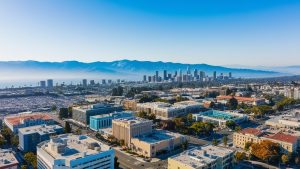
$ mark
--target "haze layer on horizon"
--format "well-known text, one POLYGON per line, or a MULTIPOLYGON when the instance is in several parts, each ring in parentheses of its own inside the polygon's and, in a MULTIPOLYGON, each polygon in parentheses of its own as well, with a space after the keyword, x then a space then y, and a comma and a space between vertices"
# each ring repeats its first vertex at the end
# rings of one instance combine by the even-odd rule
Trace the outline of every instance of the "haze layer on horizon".
POLYGON ((250 66, 263 65, 269 66, 300 65, 299 55, 300 51, 300 1, 296 0, 285 1, 281 0, 230 0, 226 1, 216 0, 204 1, 194 0, 188 1, 180 0, 154 0, 150 1, 130 0, 113 1, 109 0, 94 1, 74 0, 25 0, 0 1, 0 60, 24 60, 55 61, 76 60, 85 62, 102 61, 109 61, 125 59, 134 60, 165 61, 187 63, 204 63, 216 65, 246 65, 250 66))

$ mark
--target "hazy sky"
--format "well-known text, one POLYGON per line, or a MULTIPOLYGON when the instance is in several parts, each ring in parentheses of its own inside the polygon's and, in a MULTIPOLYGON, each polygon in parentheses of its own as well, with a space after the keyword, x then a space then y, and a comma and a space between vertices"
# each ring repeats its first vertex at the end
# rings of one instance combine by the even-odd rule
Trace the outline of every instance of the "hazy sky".
POLYGON ((205 63, 217 65, 231 65, 235 64, 246 65, 300 65, 300 0, 209 0, 205 1, 199 0, 96 0, 3 0, 0 3, 0 60, 29 60, 52 61, 77 60, 86 62, 97 61, 108 61, 124 59, 137 60, 167 61, 189 63, 205 63))

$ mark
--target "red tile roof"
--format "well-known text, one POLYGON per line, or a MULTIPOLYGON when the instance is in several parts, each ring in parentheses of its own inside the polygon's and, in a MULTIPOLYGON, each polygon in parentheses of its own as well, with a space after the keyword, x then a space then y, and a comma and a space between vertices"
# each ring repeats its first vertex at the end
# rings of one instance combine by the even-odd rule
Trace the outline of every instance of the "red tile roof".
POLYGON ((256 135, 256 136, 261 134, 262 133, 259 129, 253 128, 246 128, 242 130, 241 129, 240 133, 245 134, 247 134, 256 135))
POLYGON ((296 136, 285 134, 280 132, 273 135, 267 136, 264 137, 268 138, 284 142, 293 143, 297 142, 297 138, 298 139, 296 136))
POLYGON ((24 114, 15 116, 7 117, 6 116, 5 120, 12 125, 17 125, 22 124, 20 123, 24 120, 27 120, 32 119, 30 120, 35 120, 39 119, 48 120, 52 119, 48 114, 36 113, 33 113, 29 114, 24 114))

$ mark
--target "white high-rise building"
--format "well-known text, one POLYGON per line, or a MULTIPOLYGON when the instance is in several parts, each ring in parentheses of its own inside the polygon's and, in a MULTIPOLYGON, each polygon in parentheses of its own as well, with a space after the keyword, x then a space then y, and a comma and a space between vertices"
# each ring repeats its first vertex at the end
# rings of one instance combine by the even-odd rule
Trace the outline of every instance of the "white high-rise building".
POLYGON ((51 139, 51 140, 40 143, 37 147, 38 169, 83 169, 87 168, 100 169, 114 169, 114 150, 108 146, 90 137, 81 135, 81 136, 69 134, 64 134, 51 139))

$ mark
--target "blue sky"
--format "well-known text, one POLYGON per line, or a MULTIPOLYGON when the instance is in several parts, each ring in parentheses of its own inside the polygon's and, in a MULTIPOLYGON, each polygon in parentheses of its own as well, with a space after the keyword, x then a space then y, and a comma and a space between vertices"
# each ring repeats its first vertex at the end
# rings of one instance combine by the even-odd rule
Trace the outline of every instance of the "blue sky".
POLYGON ((247 65, 251 66, 262 65, 268 66, 291 65, 300 65, 300 0, 209 0, 205 1, 199 0, 102 0, 95 1, 77 0, 2 0, 0 4, 0 60, 29 60, 52 61, 77 60, 86 62, 99 61, 108 61, 124 59, 137 60, 165 61, 189 63, 204 63, 216 65, 247 65))

